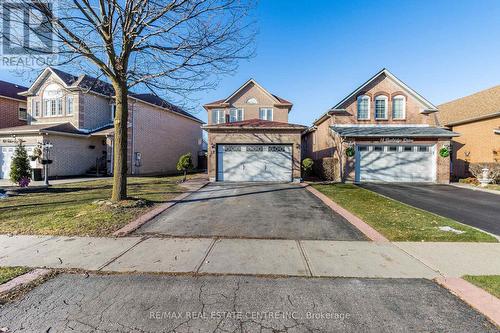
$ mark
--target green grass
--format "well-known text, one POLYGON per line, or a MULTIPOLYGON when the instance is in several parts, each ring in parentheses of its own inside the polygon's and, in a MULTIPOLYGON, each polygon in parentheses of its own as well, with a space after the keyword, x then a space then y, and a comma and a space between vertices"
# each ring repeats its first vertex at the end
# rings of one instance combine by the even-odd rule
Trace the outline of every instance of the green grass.
POLYGON ((351 184, 314 184, 313 187, 325 194, 331 199, 366 222, 391 241, 430 241, 469 242, 497 242, 496 238, 492 236, 444 217, 412 207, 397 201, 382 196, 370 191, 351 184), (448 226, 458 230, 465 231, 465 233, 459 234, 438 230, 439 226, 448 226))
POLYGON ((24 194, 0 200, 0 233, 58 235, 83 236, 106 236, 119 229, 138 216, 149 210, 155 205, 169 200, 181 193, 183 189, 175 183, 182 178, 176 177, 128 177, 128 195, 131 199, 117 205, 96 204, 95 200, 106 200, 110 198, 112 186, 112 180, 108 179, 61 185, 55 185, 41 192, 24 194))
POLYGON ((463 277, 463 278, 473 284, 485 290, 496 297, 500 299, 500 275, 495 275, 475 276, 467 275, 463 277))
POLYGON ((29 271, 29 269, 24 267, 0 267, 0 284, 7 282, 12 279, 29 271))
POLYGON ((498 184, 490 184, 485 188, 493 190, 500 191, 500 185, 498 184))

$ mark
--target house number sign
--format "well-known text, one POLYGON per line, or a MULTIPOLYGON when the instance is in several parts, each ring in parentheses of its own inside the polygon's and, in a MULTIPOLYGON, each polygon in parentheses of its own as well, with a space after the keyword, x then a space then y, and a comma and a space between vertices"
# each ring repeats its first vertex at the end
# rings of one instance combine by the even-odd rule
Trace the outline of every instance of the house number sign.
POLYGON ((409 143, 413 142, 413 139, 407 138, 382 138, 381 137, 380 142, 385 143, 409 143))

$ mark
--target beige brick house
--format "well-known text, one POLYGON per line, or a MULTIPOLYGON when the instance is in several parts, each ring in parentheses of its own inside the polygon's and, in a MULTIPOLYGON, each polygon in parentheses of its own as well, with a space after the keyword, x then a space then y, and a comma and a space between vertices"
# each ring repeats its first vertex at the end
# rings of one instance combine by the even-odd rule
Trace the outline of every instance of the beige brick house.
MULTIPOLYGON (((49 143, 53 146, 49 151, 49 159, 53 161, 49 168, 49 176, 54 177, 79 175, 99 170, 103 173, 112 174, 113 128, 114 107, 112 85, 86 75, 75 76, 53 68, 47 68, 40 74, 31 87, 21 94, 27 98, 27 125, 0 129, 0 141, 2 166, 0 178, 8 178, 12 154, 19 139, 23 140, 30 155, 37 146, 49 143)), ((202 137, 201 125, 203 122, 190 114, 152 94, 130 94, 129 99, 128 144, 128 173, 134 175, 174 173, 179 155, 191 152, 195 164, 201 147, 202 137)), ((32 168, 42 168, 38 161, 33 161, 32 168)))
POLYGON ((435 106, 401 81, 386 69, 382 69, 338 103, 314 122, 314 126, 304 133, 303 138, 304 156, 311 157, 317 166, 325 165, 325 158, 332 162, 334 180, 344 180, 358 182, 428 182, 449 183, 450 157, 443 157, 438 153, 444 148, 449 150, 450 139, 458 134, 433 126, 433 115, 439 111, 435 106))
POLYGON ((208 133, 208 172, 210 181, 299 181, 301 176, 300 164, 301 160, 301 133, 307 127, 288 123, 288 115, 292 108, 292 103, 267 91, 254 80, 250 79, 227 98, 203 105, 208 114, 208 124, 203 127, 208 133))
POLYGON ((27 123, 27 114, 26 97, 17 94, 27 90, 28 88, 23 86, 0 80, 0 129, 10 127, 26 125, 27 123))
POLYGON ((452 160, 452 175, 458 178, 461 178, 470 176, 468 168, 471 163, 500 163, 500 85, 476 93, 469 96, 464 97, 439 105, 440 112, 435 117, 436 125, 448 128, 456 132, 460 133, 460 136, 453 139, 452 160))

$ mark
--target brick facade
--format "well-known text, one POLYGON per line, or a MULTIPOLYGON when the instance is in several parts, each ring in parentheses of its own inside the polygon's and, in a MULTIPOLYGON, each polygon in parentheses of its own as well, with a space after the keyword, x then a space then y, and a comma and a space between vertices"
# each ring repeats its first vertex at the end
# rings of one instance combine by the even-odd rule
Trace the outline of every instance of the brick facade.
POLYGON ((26 125, 28 121, 19 119, 19 108, 26 108, 26 102, 13 99, 9 98, 5 98, 0 96, 0 128, 5 128, 26 125))

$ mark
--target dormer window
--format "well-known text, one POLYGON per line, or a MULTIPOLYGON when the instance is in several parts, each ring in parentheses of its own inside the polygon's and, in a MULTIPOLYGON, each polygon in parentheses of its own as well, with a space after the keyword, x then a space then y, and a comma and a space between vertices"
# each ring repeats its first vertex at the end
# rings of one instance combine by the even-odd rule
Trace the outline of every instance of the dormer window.
POLYGON ((387 111, 388 107, 388 100, 387 96, 380 95, 382 96, 377 96, 375 99, 375 119, 387 119, 388 117, 387 111))
POLYGON ((366 95, 362 95, 357 98, 357 107, 358 111, 357 112, 357 116, 358 120, 366 120, 370 119, 370 113, 369 115, 370 105, 370 97, 366 95))
POLYGON ((401 95, 398 95, 393 97, 393 99, 392 118, 396 120, 399 119, 405 119, 406 109, 405 111, 406 105, 406 100, 405 96, 401 95))

